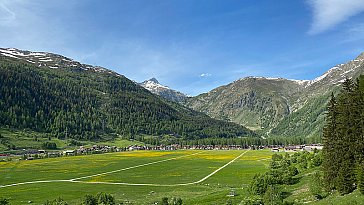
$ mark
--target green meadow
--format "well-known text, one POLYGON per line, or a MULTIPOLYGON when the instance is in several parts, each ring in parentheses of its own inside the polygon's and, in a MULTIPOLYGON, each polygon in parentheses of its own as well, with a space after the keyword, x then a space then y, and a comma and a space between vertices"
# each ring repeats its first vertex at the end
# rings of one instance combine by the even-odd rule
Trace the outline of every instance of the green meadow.
POLYGON ((272 152, 268 150, 253 151, 239 150, 221 151, 180 150, 176 151, 142 151, 124 152, 82 156, 76 156, 36 160, 11 162, 0 162, 0 186, 28 182, 30 184, 20 184, 13 186, 0 188, 1 196, 10 199, 11 204, 24 204, 30 201, 34 204, 41 204, 48 200, 60 196, 71 204, 77 204, 85 194, 95 194, 99 192, 106 192, 114 195, 118 203, 145 204, 152 204, 164 197, 181 197, 185 204, 223 204, 230 200, 235 203, 239 203, 247 194, 247 186, 256 173, 266 171, 272 152), (240 155, 246 153, 230 164, 204 180, 198 182, 240 155), (227 196, 233 189, 237 195, 233 197, 227 196), (75 181, 48 181, 51 180, 73 180, 75 181))
MULTIPOLYGON (((129 204, 153 204, 165 197, 171 198, 175 197, 183 199, 184 204, 204 204, 209 205, 216 204, 239 204, 248 194, 248 186, 255 174, 267 171, 273 153, 269 150, 231 150, 227 151, 219 150, 210 151, 196 150, 179 150, 175 151, 138 151, 64 157, 12 162, 0 162, 0 196, 10 199, 11 204, 26 204, 30 201, 34 204, 41 204, 48 200, 61 197, 70 204, 79 204, 83 195, 104 192, 112 194, 118 203, 129 204), (237 196, 226 196, 234 190, 237 196), (225 165, 236 158, 236 160, 226 166, 225 165)), ((301 180, 296 184, 283 187, 283 191, 289 194, 286 200, 310 204, 361 204, 364 199, 358 191, 344 196, 334 194, 320 201, 316 201, 308 189, 312 181, 310 176, 316 169, 309 169, 296 176, 301 180)))

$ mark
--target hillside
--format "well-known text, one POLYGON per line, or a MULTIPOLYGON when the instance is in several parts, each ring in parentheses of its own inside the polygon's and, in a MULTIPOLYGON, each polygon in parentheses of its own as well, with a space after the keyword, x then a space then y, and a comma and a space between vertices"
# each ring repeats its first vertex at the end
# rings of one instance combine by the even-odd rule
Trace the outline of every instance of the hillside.
POLYGON ((270 135, 293 136, 309 136, 320 135, 322 128, 325 108, 331 92, 337 93, 341 83, 347 78, 355 78, 364 73, 364 54, 362 54, 354 60, 335 66, 319 77, 313 80, 292 80, 280 78, 250 77, 242 78, 227 85, 216 88, 209 92, 188 99, 186 105, 194 109, 205 113, 214 118, 226 120, 234 122, 262 132, 270 135))
POLYGON ((184 107, 176 103, 166 101, 150 92, 123 76, 105 68, 83 64, 57 54, 38 52, 23 51, 15 49, 0 49, 0 126, 21 129, 28 129, 49 134, 58 138, 91 139, 98 139, 105 135, 119 135, 132 137, 141 134, 156 135, 169 134, 186 139, 212 137, 229 137, 253 135, 251 131, 239 125, 212 119, 203 114, 184 107))
POLYGON ((344 64, 337 65, 330 69, 322 75, 313 80, 310 81, 301 92, 296 93, 291 97, 292 101, 292 113, 285 118, 275 127, 270 131, 274 135, 294 136, 298 134, 305 136, 310 136, 321 135, 322 131, 326 108, 326 106, 330 97, 331 93, 337 94, 341 88, 341 85, 347 77, 354 80, 364 73, 364 52, 355 59, 344 64))
POLYGON ((207 113, 207 114, 216 118, 230 120, 256 130, 274 126, 281 120, 290 113, 290 103, 288 98, 294 93, 299 91, 302 87, 299 83, 280 78, 275 79, 254 77, 246 77, 224 86, 219 87, 207 93, 189 99, 187 105, 194 109, 207 113))

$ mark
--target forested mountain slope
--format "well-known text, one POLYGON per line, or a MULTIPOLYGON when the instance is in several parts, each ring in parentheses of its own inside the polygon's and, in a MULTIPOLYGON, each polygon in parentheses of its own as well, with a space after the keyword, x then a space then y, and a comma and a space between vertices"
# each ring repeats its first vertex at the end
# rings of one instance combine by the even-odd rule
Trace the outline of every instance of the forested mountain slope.
POLYGON ((260 130, 262 135, 299 136, 313 136, 320 135, 323 125, 325 107, 332 92, 336 93, 339 89, 339 85, 347 78, 355 78, 364 73, 364 52, 354 60, 335 66, 319 77, 313 80, 291 80, 280 78, 250 77, 242 78, 227 85, 216 88, 209 92, 187 99, 186 105, 198 111, 201 111, 215 118, 232 121, 256 130, 260 130))
POLYGON ((184 107, 176 103, 169 102, 155 95, 123 76, 104 68, 82 64, 65 57, 59 55, 48 53, 23 51, 15 49, 0 49, 0 126, 5 126, 22 129, 29 129, 49 133, 59 138, 90 139, 97 139, 106 134, 119 134, 125 136, 131 136, 139 134, 159 135, 164 134, 171 134, 189 139, 193 138, 249 136, 254 135, 251 131, 242 126, 236 124, 213 119, 203 114, 184 107))

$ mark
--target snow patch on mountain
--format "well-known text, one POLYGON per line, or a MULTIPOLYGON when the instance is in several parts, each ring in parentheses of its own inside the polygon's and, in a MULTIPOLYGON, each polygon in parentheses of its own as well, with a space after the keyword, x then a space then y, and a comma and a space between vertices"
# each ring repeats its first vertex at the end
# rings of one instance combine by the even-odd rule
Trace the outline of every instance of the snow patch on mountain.
POLYGON ((187 97, 186 95, 182 93, 172 89, 167 86, 160 84, 158 80, 154 78, 152 78, 150 79, 138 84, 140 85, 151 92, 169 100, 176 102, 183 102, 187 97))
POLYGON ((81 63, 69 58, 56 54, 45 52, 38 52, 26 51, 13 48, 0 48, 0 55, 12 58, 23 60, 28 63, 34 64, 35 66, 42 67, 47 67, 53 69, 68 68, 86 70, 84 71, 104 72, 112 74, 118 76, 122 76, 122 75, 102 67, 98 66, 93 66, 85 64, 81 64, 81 63))
POLYGON ((147 81, 145 81, 142 83, 145 88, 151 91, 157 89, 169 89, 169 87, 167 86, 165 86, 155 82, 156 81, 149 80, 147 81))
POLYGON ((19 59, 19 58, 11 54, 5 52, 0 54, 2 54, 2 55, 13 58, 19 59))
POLYGON ((301 80, 291 79, 287 79, 294 82, 302 86, 303 86, 310 82, 310 80, 301 80))
POLYGON ((341 67, 345 64, 340 64, 337 66, 335 66, 331 68, 326 72, 322 75, 310 81, 305 87, 308 87, 323 80, 328 77, 332 75, 332 73, 339 71, 343 70, 342 69, 341 67))

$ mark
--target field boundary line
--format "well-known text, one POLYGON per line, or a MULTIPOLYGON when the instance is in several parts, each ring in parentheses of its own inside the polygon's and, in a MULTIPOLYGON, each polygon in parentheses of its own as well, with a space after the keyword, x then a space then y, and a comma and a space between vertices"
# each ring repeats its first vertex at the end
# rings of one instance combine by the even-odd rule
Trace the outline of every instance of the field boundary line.
POLYGON ((241 157, 246 153, 250 150, 249 149, 247 150, 235 158, 224 165, 216 170, 205 177, 201 179, 198 181, 190 183, 187 183, 187 185, 190 184, 195 184, 200 183, 204 181, 212 176, 222 169, 234 162, 241 157))
POLYGON ((241 157, 250 150, 251 149, 247 150, 235 158, 219 168, 214 171, 208 175, 201 179, 197 181, 193 182, 176 184, 152 184, 134 183, 116 182, 94 182, 80 181, 70 180, 70 182, 78 183, 91 184, 101 184, 116 185, 120 185, 139 186, 162 186, 167 187, 184 186, 196 184, 200 183, 206 180, 224 168, 234 162, 241 157))
POLYGON ((5 185, 0 185, 0 189, 1 188, 30 184, 44 183, 61 182, 81 183, 84 184, 96 184, 117 185, 140 186, 158 186, 167 187, 184 186, 197 184, 202 182, 206 180, 227 166, 234 162, 248 152, 251 149, 249 149, 244 152, 230 161, 225 164, 198 181, 186 183, 174 184, 161 184, 145 183, 147 184, 140 183, 136 183, 114 182, 96 182, 78 181, 76 180, 81 179, 88 178, 96 176, 105 175, 113 173, 131 169, 150 165, 173 160, 185 157, 196 155, 207 151, 198 152, 193 154, 161 160, 153 162, 143 164, 130 167, 112 171, 77 178, 65 180, 45 180, 35 181, 23 182, 5 185))
POLYGON ((74 181, 76 180, 88 178, 92 177, 105 175, 113 173, 127 170, 136 168, 150 165, 168 161, 174 160, 185 157, 196 155, 208 151, 202 151, 193 154, 185 155, 157 161, 147 163, 121 169, 111 171, 97 174, 81 177, 71 179, 59 180, 40 180, 34 181, 22 182, 4 185, 0 185, 0 189, 1 188, 16 186, 28 184, 46 183, 57 182, 83 182, 81 181, 74 181))
POLYGON ((0 185, 0 188, 2 188, 16 186, 28 184, 46 183, 59 182, 72 182, 69 180, 41 180, 39 181, 35 181, 23 182, 11 184, 5 185, 0 185))
POLYGON ((196 155, 207 151, 200 151, 202 152, 193 153, 195 154, 185 155, 181 156, 167 159, 151 162, 143 164, 133 166, 121 169, 111 171, 97 174, 81 177, 71 179, 68 181, 74 181, 82 179, 89 178, 93 177, 106 175, 110 174, 127 170, 141 167, 150 165, 164 162, 174 160, 185 157, 196 155))

